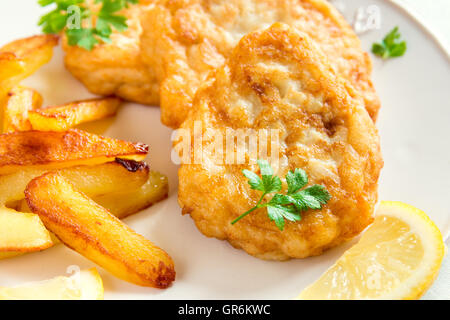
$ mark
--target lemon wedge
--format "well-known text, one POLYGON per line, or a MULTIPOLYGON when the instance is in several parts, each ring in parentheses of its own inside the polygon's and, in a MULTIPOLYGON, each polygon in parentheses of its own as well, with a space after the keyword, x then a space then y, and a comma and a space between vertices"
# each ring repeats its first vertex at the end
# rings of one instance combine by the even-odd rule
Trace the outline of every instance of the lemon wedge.
POLYGON ((409 205, 399 202, 383 201, 378 208, 374 222, 364 233, 358 243, 345 252, 342 257, 315 282, 304 290, 296 299, 417 299, 421 297, 432 283, 438 274, 445 252, 445 247, 442 236, 438 228, 424 212, 409 205))
POLYGON ((69 277, 60 276, 53 279, 30 283, 10 288, 0 287, 0 299, 3 300, 99 300, 103 299, 103 292, 104 292, 102 280, 96 269, 92 268, 93 269, 83 270, 69 277))

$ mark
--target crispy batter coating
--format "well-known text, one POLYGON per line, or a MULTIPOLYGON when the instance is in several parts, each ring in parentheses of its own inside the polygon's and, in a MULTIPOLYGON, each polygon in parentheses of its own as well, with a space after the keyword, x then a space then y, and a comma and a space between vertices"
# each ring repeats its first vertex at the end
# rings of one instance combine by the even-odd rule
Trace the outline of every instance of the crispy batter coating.
MULTIPOLYGON (((325 250, 357 235, 373 220, 372 216, 377 197, 377 182, 383 162, 380 153, 378 133, 360 97, 346 80, 336 75, 326 58, 309 37, 284 24, 276 23, 267 30, 254 32, 244 36, 223 66, 210 74, 204 85, 198 91, 194 100, 194 109, 180 128, 187 130, 194 139, 194 122, 200 121, 203 132, 202 152, 202 164, 182 164, 179 173, 179 202, 184 214, 189 214, 201 232, 207 236, 230 241, 232 245, 260 258, 278 260, 307 257, 320 254, 325 250), (251 153, 247 151, 245 164, 226 164, 215 160, 217 155, 211 146, 215 138, 205 132, 206 128, 216 129, 225 136, 227 129, 261 129, 270 128, 279 130, 279 166, 276 174, 284 179, 287 172, 296 168, 303 168, 309 176, 309 185, 323 184, 333 197, 321 210, 310 210, 303 212, 301 222, 287 222, 284 231, 280 231, 268 217, 265 209, 258 209, 232 226, 231 221, 255 205, 262 194, 250 188, 241 170, 248 169, 258 173, 254 158, 250 158, 251 153)), ((176 145, 179 151, 180 144, 184 141, 180 129, 176 145)), ((200 149, 193 147, 191 151, 191 157, 200 149)))
POLYGON ((94 94, 105 95, 115 95, 130 101, 151 105, 159 105, 159 87, 153 70, 142 63, 140 52, 140 37, 142 30, 140 20, 141 13, 150 7, 153 0, 141 0, 139 5, 132 5, 127 9, 123 9, 120 13, 128 18, 127 23, 129 27, 126 31, 122 32, 113 31, 110 44, 104 43, 98 45, 89 51, 76 46, 69 46, 65 34, 63 38, 63 48, 66 53, 65 60, 66 68, 94 94))
POLYGON ((141 38, 142 58, 156 74, 160 83, 162 122, 166 125, 177 129, 192 107, 192 100, 198 87, 212 69, 222 65, 240 39, 249 32, 266 28, 276 22, 282 22, 290 25, 307 34, 316 41, 338 73, 348 79, 364 96, 366 108, 373 119, 375 119, 379 108, 379 101, 370 79, 371 63, 369 56, 361 48, 360 42, 351 28, 338 11, 324 0, 159 0, 154 7, 145 14, 142 20, 143 32, 141 38))

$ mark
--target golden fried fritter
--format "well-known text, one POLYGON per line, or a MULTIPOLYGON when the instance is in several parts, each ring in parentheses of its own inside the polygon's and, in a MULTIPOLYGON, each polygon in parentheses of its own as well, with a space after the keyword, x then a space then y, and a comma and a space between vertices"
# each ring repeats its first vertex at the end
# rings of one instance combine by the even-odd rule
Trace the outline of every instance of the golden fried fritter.
POLYGON ((134 102, 152 105, 159 105, 159 87, 153 70, 143 64, 140 54, 140 37, 142 30, 140 20, 141 13, 150 7, 153 0, 141 0, 139 5, 130 5, 129 9, 124 9, 118 13, 127 17, 128 30, 121 32, 113 31, 110 44, 104 43, 98 45, 90 51, 76 46, 69 46, 65 34, 63 38, 63 48, 66 53, 65 60, 66 68, 94 94, 105 95, 115 95, 134 102))
MULTIPOLYGON (((378 133, 359 96, 346 79, 336 75, 326 58, 309 37, 284 24, 277 23, 266 30, 253 32, 243 37, 223 66, 212 72, 197 92, 192 111, 179 130, 175 147, 181 151, 180 144, 187 142, 182 137, 187 131, 192 139, 200 137, 200 131, 195 132, 194 125, 203 130, 201 162, 195 163, 199 146, 193 148, 179 170, 179 202, 184 214, 189 214, 201 232, 207 236, 227 240, 234 246, 260 258, 278 260, 307 257, 320 254, 325 250, 357 235, 372 221, 372 215, 377 198, 377 182, 383 162, 380 153, 378 133), (321 210, 309 210, 302 213, 302 219, 298 222, 286 222, 284 230, 280 231, 268 217, 265 209, 258 209, 232 226, 231 221, 255 205, 262 193, 251 189, 241 170, 246 169, 259 172, 248 147, 244 164, 225 164, 211 146, 220 134, 226 136, 227 130, 256 130, 267 129, 279 129, 279 164, 276 174, 283 178, 288 171, 299 167, 307 172, 310 185, 319 184, 324 185, 333 197, 321 210), (207 133, 206 128, 217 130, 215 134, 207 133)), ((285 180, 282 189, 286 189, 285 180)))
POLYGON ((337 72, 349 80, 364 96, 366 109, 375 120, 379 107, 379 101, 370 79, 371 63, 369 56, 361 48, 360 42, 351 28, 338 11, 324 0, 159 0, 152 9, 145 14, 142 20, 143 32, 141 38, 142 58, 156 74, 161 86, 161 119, 165 125, 176 128, 183 122, 192 106, 192 100, 198 87, 211 70, 222 65, 240 39, 249 32, 266 28, 276 22, 282 22, 294 27, 312 37, 324 52, 337 72))

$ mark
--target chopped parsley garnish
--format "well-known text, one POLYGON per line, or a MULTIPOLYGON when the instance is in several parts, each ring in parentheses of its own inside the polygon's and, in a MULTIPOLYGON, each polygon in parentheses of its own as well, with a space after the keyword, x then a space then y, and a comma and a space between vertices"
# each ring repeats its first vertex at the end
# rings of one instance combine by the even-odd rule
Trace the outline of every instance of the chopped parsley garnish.
POLYGON ((372 46, 372 52, 377 55, 384 59, 403 56, 406 51, 407 47, 406 42, 400 40, 400 34, 397 27, 393 28, 384 38, 381 43, 374 43, 372 46))

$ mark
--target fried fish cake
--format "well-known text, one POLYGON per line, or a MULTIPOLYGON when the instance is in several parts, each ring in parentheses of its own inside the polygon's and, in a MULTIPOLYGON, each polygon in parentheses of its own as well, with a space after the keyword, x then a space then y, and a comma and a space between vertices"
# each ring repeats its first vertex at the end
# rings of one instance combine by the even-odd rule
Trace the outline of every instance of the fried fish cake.
MULTIPOLYGON (((184 214, 190 214, 199 230, 207 236, 230 241, 233 246, 259 258, 275 260, 313 256, 357 235, 373 220, 372 216, 377 197, 377 182, 383 163, 380 151, 377 129, 364 107, 364 103, 347 80, 337 76, 325 57, 309 37, 284 24, 277 23, 266 30, 253 32, 243 37, 224 65, 213 72, 199 89, 194 100, 194 108, 179 130, 175 145, 176 151, 189 150, 187 158, 180 154, 183 162, 179 170, 179 203, 184 214), (216 139, 229 138, 233 131, 260 132, 259 129, 276 129, 278 143, 270 150, 277 150, 278 168, 275 174, 284 178, 288 171, 299 167, 308 173, 309 185, 320 184, 326 187, 333 198, 321 209, 304 211, 299 222, 287 222, 282 232, 268 216, 265 208, 259 208, 232 226, 231 221, 254 206, 261 196, 261 192, 251 189, 242 169, 258 172, 249 142, 244 154, 244 164, 226 162, 230 155, 226 151, 223 158, 213 145, 225 146, 227 142, 217 143, 216 139), (190 150, 182 146, 192 140, 194 145, 190 150)), ((264 138, 256 140, 260 151, 264 143, 264 138)), ((236 141, 233 151, 240 150, 236 141)), ((287 185, 283 179, 283 191, 287 185)))
MULTIPOLYGON (((128 9, 124 9, 118 13, 127 17, 128 30, 121 32, 114 31, 111 37, 112 43, 101 43, 89 51, 79 47, 68 45, 66 36, 63 37, 63 48, 66 53, 65 60, 66 68, 94 94, 105 95, 115 95, 130 101, 152 105, 159 105, 159 86, 154 71, 142 62, 140 51, 140 36, 142 31, 140 17, 142 12, 151 7, 153 0, 141 0, 139 5, 130 5, 128 9)), ((96 10, 96 6, 92 4, 93 10, 96 10)))
POLYGON ((152 9, 145 14, 142 20, 143 32, 141 37, 142 55, 144 61, 154 70, 160 83, 161 119, 164 124, 173 128, 178 128, 192 107, 192 100, 198 87, 206 77, 209 71, 222 65, 240 39, 246 34, 253 31, 266 28, 276 22, 286 23, 309 35, 326 54, 337 73, 347 78, 364 97, 366 109, 375 120, 379 107, 379 101, 370 79, 371 62, 367 53, 363 52, 359 40, 349 25, 335 8, 324 0, 159 0, 152 9))

